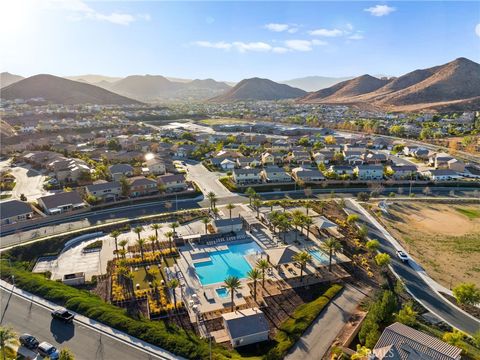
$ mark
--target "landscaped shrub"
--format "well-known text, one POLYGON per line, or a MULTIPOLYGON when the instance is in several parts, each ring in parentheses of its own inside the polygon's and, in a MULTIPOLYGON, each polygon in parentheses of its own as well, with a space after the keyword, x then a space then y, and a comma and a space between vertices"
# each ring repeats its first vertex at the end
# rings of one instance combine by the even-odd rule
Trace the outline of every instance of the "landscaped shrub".
POLYGON ((302 335, 303 333, 317 317, 334 296, 344 287, 338 284, 334 284, 322 295, 316 299, 308 303, 303 304, 296 309, 290 318, 285 321, 279 326, 279 330, 274 340, 277 342, 277 345, 268 352, 264 357, 264 359, 271 360, 283 359, 288 351, 302 335))

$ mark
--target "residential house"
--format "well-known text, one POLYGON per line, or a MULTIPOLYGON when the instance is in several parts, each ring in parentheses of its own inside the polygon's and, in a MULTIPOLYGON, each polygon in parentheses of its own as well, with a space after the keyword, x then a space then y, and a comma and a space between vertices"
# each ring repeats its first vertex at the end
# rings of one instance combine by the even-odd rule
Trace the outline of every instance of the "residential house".
POLYGON ((244 184, 254 184, 261 183, 262 179, 261 175, 262 171, 261 169, 254 168, 251 168, 247 169, 234 169, 233 172, 233 179, 235 183, 243 185, 244 184))
POLYGON ((173 155, 176 157, 185 158, 189 157, 191 153, 195 150, 195 146, 194 145, 184 144, 186 145, 181 145, 173 148, 173 155))
POLYGON ((261 165, 261 160, 258 159, 254 157, 241 157, 236 159, 236 163, 237 167, 243 168, 248 167, 257 167, 261 165))
POLYGON ((287 173, 286 173, 284 169, 277 166, 268 166, 263 169, 262 174, 263 179, 268 183, 281 183, 292 182, 292 180, 291 176, 287 173))
POLYGON ((80 180, 85 174, 89 175, 91 171, 89 167, 86 162, 80 159, 73 159, 64 158, 62 159, 57 159, 47 165, 48 169, 54 172, 56 178, 60 183, 71 182, 76 182, 80 180))
POLYGON ((399 165, 401 166, 394 165, 390 165, 386 167, 388 172, 393 172, 393 173, 392 177, 397 180, 405 179, 409 179, 412 180, 416 179, 418 174, 417 172, 418 170, 416 166, 412 165, 399 165))
POLYGON ((165 174, 166 170, 165 163, 164 161, 156 157, 152 158, 154 159, 150 159, 145 162, 145 164, 148 169, 150 174, 158 175, 162 175, 165 174))
POLYGON ((325 178, 322 173, 318 170, 312 169, 307 169, 300 167, 292 169, 292 175, 295 180, 298 181, 302 182, 307 183, 317 182, 325 180, 325 178))
POLYGON ((447 163, 448 169, 461 173, 465 172, 466 164, 461 161, 458 160, 454 158, 451 158, 447 163))
POLYGON ((312 162, 310 153, 307 151, 292 151, 291 155, 288 157, 288 161, 294 163, 298 165, 302 165, 302 166, 311 164, 312 162))
POLYGON ((279 140, 275 140, 272 144, 272 149, 278 151, 288 151, 290 148, 290 144, 286 141, 282 139, 277 139, 279 140))
POLYGON ((429 170, 422 172, 422 175, 434 181, 443 181, 456 180, 462 177, 456 172, 452 170, 446 169, 436 169, 434 170, 429 170))
POLYGON ((386 162, 387 160, 387 156, 383 153, 369 153, 367 154, 363 154, 362 158, 366 164, 381 164, 386 162))
POLYGON ((232 170, 234 169, 236 165, 236 161, 228 159, 225 159, 221 161, 220 166, 223 170, 232 170))
POLYGON ((447 169, 449 168, 448 164, 450 160, 454 159, 452 156, 446 153, 435 153, 429 157, 429 165, 437 169, 447 169))
POLYGON ((48 214, 52 215, 56 214, 60 214, 66 212, 83 208, 87 205, 83 200, 80 195, 77 191, 71 191, 69 192, 62 192, 51 195, 41 197, 37 199, 39 206, 48 214))
POLYGON ((372 351, 372 356, 368 359, 377 360, 407 360, 412 359, 445 360, 460 360, 462 349, 458 347, 449 344, 437 338, 403 324, 397 322, 385 328, 372 351))
POLYGON ((361 180, 379 180, 383 179, 384 167, 381 165, 358 165, 354 170, 355 174, 356 174, 358 179, 361 180))
POLYGON ((272 153, 266 152, 261 155, 261 161, 263 165, 263 166, 267 166, 274 165, 275 163, 275 158, 272 153))
POLYGON ((230 340, 232 347, 237 347, 269 340, 269 327, 268 322, 264 314, 261 310, 254 308, 250 308, 248 309, 243 309, 228 313, 222 315, 224 326, 230 340))
POLYGON ((146 178, 142 176, 135 176, 137 177, 128 178, 127 180, 130 187, 130 191, 129 192, 131 197, 135 197, 151 195, 157 193, 158 189, 157 182, 154 180, 146 178))
POLYGON ((187 189, 188 187, 185 177, 183 174, 167 174, 161 176, 157 178, 158 183, 162 186, 163 186, 166 192, 174 192, 183 191, 187 189))
POLYGON ((32 208, 29 203, 17 200, 12 200, 8 201, 0 202, 0 217, 1 225, 5 225, 17 223, 29 219, 33 216, 33 212, 32 208))
POLYGON ((134 175, 134 169, 131 165, 127 164, 115 164, 113 165, 112 165, 108 168, 110 175, 114 181, 119 181, 121 178, 126 177, 130 177, 134 175))
POLYGON ((314 156, 314 161, 315 161, 317 165, 320 165, 322 163, 327 164, 331 162, 334 158, 335 153, 329 150, 321 150, 319 151, 314 153, 313 158, 314 156))
POLYGON ((354 169, 352 166, 346 165, 332 165, 328 168, 328 172, 331 172, 336 174, 337 175, 353 175, 354 171, 354 169))
POLYGON ((122 192, 122 188, 121 184, 117 181, 110 182, 100 182, 85 186, 85 190, 87 195, 91 195, 106 201, 115 200, 120 196, 122 192))

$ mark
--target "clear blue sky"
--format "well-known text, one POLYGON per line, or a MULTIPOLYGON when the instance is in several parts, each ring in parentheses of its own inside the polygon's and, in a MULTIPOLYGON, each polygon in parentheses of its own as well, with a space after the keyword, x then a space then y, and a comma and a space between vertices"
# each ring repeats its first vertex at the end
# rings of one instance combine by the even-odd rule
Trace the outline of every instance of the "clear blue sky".
POLYGON ((158 74, 175 77, 200 78, 235 81, 248 77, 257 76, 280 80, 311 75, 338 76, 360 75, 365 73, 399 75, 412 70, 441 64, 462 56, 480 62, 480 2, 387 1, 373 2, 354 1, 316 2, 122 2, 31 0, 1 0, 0 5, 0 70, 28 76, 39 73, 50 73, 58 75, 99 74, 117 76, 136 74, 158 74))

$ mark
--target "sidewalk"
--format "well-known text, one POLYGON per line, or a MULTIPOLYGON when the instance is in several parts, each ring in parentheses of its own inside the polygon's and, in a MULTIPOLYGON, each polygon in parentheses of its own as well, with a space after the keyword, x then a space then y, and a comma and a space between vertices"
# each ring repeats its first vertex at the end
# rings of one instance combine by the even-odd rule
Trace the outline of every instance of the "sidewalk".
POLYGON ((331 345, 350 318, 354 311, 362 300, 367 296, 367 292, 356 288, 353 285, 347 284, 340 294, 335 297, 327 306, 297 342, 285 358, 287 360, 322 359, 329 349, 331 345))
MULTIPOLYGON (((75 321, 93 330, 101 333, 114 339, 144 352, 149 355, 153 355, 165 359, 171 360, 178 359, 184 359, 181 357, 173 354, 163 349, 145 342, 113 328, 79 314, 75 314, 75 321)), ((15 287, 13 290, 13 294, 32 302, 50 311, 60 306, 54 303, 15 287)), ((0 279, 0 286, 7 291, 12 291, 12 285, 0 279)))

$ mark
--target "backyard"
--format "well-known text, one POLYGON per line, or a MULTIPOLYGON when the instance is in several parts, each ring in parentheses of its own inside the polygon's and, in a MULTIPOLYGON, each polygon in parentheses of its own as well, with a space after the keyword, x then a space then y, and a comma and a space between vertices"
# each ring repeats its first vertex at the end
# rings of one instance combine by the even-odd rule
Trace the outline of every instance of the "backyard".
POLYGON ((480 208, 478 204, 459 203, 422 202, 408 201, 406 202, 397 202, 389 206, 388 215, 384 214, 381 219, 393 236, 399 240, 409 253, 427 272, 433 278, 447 288, 462 282, 473 282, 480 287, 480 208))

